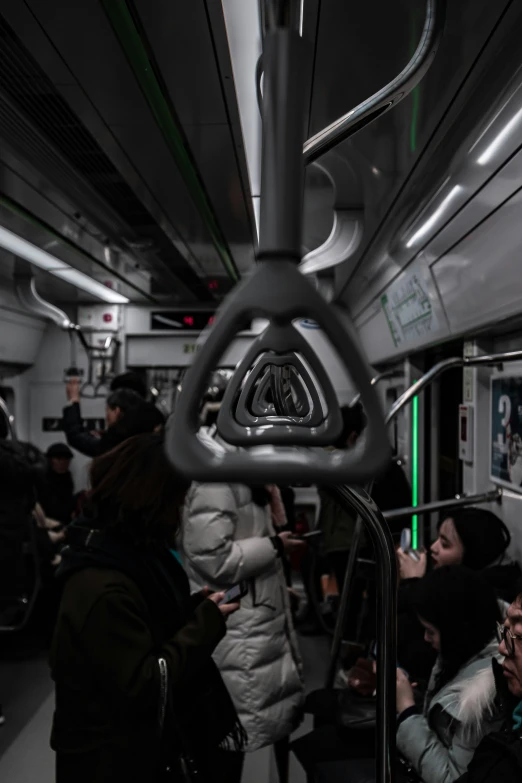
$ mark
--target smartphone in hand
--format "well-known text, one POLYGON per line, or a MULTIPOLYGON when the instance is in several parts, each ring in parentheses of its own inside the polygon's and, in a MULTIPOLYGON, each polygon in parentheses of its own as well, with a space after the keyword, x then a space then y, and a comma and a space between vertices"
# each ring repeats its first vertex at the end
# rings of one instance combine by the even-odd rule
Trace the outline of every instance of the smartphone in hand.
POLYGON ((231 603, 237 603, 243 597, 248 593, 248 587, 246 582, 242 581, 230 588, 225 594, 224 598, 219 602, 218 606, 231 603))

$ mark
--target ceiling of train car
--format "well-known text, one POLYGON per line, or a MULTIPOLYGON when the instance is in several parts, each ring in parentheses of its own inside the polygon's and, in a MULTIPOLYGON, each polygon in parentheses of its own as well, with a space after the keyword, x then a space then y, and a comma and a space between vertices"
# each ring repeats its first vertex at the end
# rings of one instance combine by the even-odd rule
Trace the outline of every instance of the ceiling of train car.
MULTIPOLYGON (((27 220, 45 221, 60 238, 73 223, 80 252, 85 231, 92 229, 103 246, 126 256, 125 277, 131 269, 150 281, 141 292, 129 292, 132 299, 168 297, 174 301, 218 301, 253 263, 254 222, 223 19, 212 2, 165 3, 160 0, 74 0, 0 0, 0 133, 6 148, 0 154, 0 179, 7 183, 1 190, 8 203, 0 203, 0 209, 23 211, 27 220), (30 189, 33 197, 28 209, 27 193, 30 189), (19 183, 21 166, 24 170, 24 183, 19 183)), ((103 251, 96 261, 103 266, 103 251)))
MULTIPOLYGON (((258 195, 244 149, 254 142, 240 132, 246 128, 237 96, 241 97, 230 29, 223 10, 241 22, 247 4, 254 15, 258 0, 193 0, 184 4, 153 0, 0 0, 0 217, 0 225, 53 252, 62 261, 99 280, 109 278, 131 301, 217 302, 253 264, 256 230, 253 203, 258 195)), ((338 204, 353 217, 354 231, 360 231, 349 259, 334 271, 343 301, 356 313, 397 273, 400 263, 390 257, 390 242, 408 215, 415 211, 431 187, 443 153, 432 156, 434 138, 480 70, 486 45, 504 24, 508 0, 449 0, 444 38, 431 70, 408 98, 307 169, 303 247, 307 254, 327 241, 338 204)), ((410 60, 424 25, 425 3, 421 0, 366 0, 365 4, 330 0, 304 0, 302 25, 310 56, 303 76, 309 85, 308 136, 314 134, 387 83, 410 60)), ((71 288, 41 275, 38 282, 54 298, 71 297, 71 288)), ((255 103, 254 74, 248 99, 255 103)))
MULTIPOLYGON (((448 0, 446 25, 440 48, 428 73, 410 95, 397 106, 335 149, 338 159, 348 162, 354 172, 353 203, 364 210, 364 234, 357 251, 336 270, 338 291, 342 292, 341 299, 356 315, 400 270, 400 265, 390 258, 389 244, 397 228, 397 213, 403 223, 417 209, 433 184, 434 171, 443 172, 444 147, 439 148, 435 157, 433 140, 443 123, 473 82, 478 84, 479 72, 482 82, 475 100, 483 114, 485 109, 484 89, 490 78, 481 72, 487 46, 500 29, 509 30, 508 14, 517 4, 507 0, 491 3, 486 0, 448 0), (425 161, 431 161, 431 179, 426 181, 425 161)), ((399 0, 389 3, 373 0, 358 4, 332 3, 316 0, 317 38, 310 117, 310 134, 315 133, 387 83, 408 62, 418 42, 424 21, 425 4, 416 0, 399 0)), ((498 96, 502 83, 494 85, 498 96)), ((488 62, 491 69, 495 59, 492 55, 488 62)), ((475 124, 480 116, 474 111, 475 124)))

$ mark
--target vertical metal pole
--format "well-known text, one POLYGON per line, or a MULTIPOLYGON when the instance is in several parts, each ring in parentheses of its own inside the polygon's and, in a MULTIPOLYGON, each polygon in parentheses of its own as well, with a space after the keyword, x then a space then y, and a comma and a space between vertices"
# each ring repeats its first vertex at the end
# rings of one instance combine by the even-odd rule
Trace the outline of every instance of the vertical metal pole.
POLYGON ((305 134, 305 93, 303 77, 303 41, 295 28, 296 10, 299 4, 294 0, 264 0, 264 23, 266 30, 263 46, 263 64, 264 70, 262 115, 263 124, 260 221, 258 260, 301 260, 303 183, 304 179, 304 164, 302 152, 305 134))
POLYGON ((397 568, 395 551, 392 537, 386 522, 380 511, 371 498, 364 490, 344 486, 331 488, 328 493, 348 509, 354 509, 360 517, 371 537, 375 549, 377 566, 377 726, 376 737, 376 783, 393 783, 395 779, 396 679, 397 642, 396 637, 397 615, 397 568))

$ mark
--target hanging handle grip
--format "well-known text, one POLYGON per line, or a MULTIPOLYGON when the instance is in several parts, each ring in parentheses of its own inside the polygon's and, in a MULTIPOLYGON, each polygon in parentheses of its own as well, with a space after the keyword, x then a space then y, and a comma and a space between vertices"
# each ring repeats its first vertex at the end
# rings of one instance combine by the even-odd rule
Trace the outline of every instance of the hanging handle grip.
MULTIPOLYGON (((371 373, 359 348, 353 329, 342 322, 337 310, 324 300, 292 262, 266 262, 259 265, 254 275, 236 289, 228 300, 226 310, 221 313, 185 377, 182 391, 167 429, 167 452, 175 467, 187 477, 201 481, 260 483, 273 482, 362 483, 375 475, 387 465, 391 453, 379 399, 371 383, 371 373), (265 317, 282 326, 305 316, 319 322, 358 390, 369 421, 362 450, 328 452, 322 449, 269 448, 265 445, 245 451, 217 451, 206 446, 197 436, 199 425, 199 404, 210 376, 230 343, 253 317, 265 317)), ((226 416, 232 415, 228 408, 222 406, 221 413, 226 416)))

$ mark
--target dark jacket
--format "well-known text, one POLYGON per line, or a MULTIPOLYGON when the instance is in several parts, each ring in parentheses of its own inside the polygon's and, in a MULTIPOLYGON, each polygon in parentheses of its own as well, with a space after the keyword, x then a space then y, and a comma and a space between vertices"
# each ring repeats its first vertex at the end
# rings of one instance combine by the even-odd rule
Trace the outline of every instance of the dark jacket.
POLYGON ((28 447, 8 441, 0 441, 0 599, 10 600, 25 592, 25 576, 23 550, 24 541, 28 539, 32 522, 31 514, 36 502, 36 472, 34 462, 28 454, 28 447))
POLYGON ((109 428, 99 437, 88 432, 84 428, 79 403, 76 402, 64 407, 62 423, 67 442, 74 449, 84 455, 90 457, 95 457, 105 453, 123 442, 124 438, 119 437, 118 429, 115 429, 117 425, 109 428))
POLYGON ((490 734, 484 738, 477 748, 465 774, 459 779, 457 783, 519 783, 522 779, 522 728, 513 729, 513 711, 517 704, 517 699, 510 694, 502 674, 501 667, 494 660, 493 669, 497 686, 497 703, 507 716, 505 723, 501 730, 490 734))
POLYGON ((73 478, 70 472, 59 474, 48 468, 45 473, 38 491, 38 500, 44 511, 47 517, 58 521, 64 525, 68 525, 71 521, 73 512, 75 507, 73 478))
MULTIPOLYGON (((166 570, 175 569, 181 603, 177 610, 166 597, 159 580, 145 598, 136 581, 119 569, 100 567, 79 568, 61 577, 66 579, 50 654, 50 665, 56 685, 56 711, 54 716, 51 745, 57 753, 57 783, 107 783, 118 780, 134 783, 155 782, 160 747, 158 720, 160 697, 159 657, 167 661, 173 710, 181 716, 193 709, 202 717, 210 697, 205 689, 209 682, 207 675, 213 651, 225 634, 225 622, 214 602, 190 596, 187 577, 169 552, 164 554, 170 560, 166 570)), ((173 724, 165 724, 166 741, 171 753, 177 758, 179 738, 173 724)), ((62 563, 67 567, 67 553, 64 549, 62 563)), ((68 529, 74 532, 76 522, 68 529)), ((218 716, 212 723, 219 725, 218 716)))

